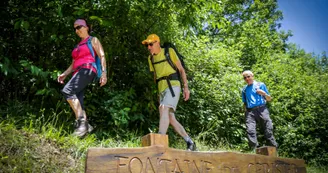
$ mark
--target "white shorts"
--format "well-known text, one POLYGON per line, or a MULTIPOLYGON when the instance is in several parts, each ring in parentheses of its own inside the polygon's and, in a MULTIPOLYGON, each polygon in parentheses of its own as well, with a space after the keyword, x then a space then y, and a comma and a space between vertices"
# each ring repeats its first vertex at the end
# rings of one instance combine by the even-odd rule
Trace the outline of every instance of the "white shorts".
POLYGON ((165 89, 161 94, 160 92, 160 106, 164 106, 163 105, 168 107, 173 108, 174 112, 175 111, 179 100, 180 94, 181 89, 180 86, 173 86, 172 88, 174 92, 175 96, 176 97, 172 97, 172 96, 171 92, 169 88, 165 89))

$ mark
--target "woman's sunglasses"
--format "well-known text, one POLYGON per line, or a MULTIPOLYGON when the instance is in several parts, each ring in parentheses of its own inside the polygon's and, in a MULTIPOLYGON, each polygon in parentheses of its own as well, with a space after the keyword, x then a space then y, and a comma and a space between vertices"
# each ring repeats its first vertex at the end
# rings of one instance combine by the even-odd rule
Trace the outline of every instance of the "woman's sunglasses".
POLYGON ((79 25, 79 26, 74 27, 74 31, 79 30, 83 27, 83 25, 79 25))

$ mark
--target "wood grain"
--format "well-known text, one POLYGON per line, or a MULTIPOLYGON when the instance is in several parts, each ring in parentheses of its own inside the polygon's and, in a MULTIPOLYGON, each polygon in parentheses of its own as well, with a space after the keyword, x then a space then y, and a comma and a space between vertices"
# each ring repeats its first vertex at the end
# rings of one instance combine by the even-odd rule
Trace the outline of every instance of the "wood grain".
MULTIPOLYGON (((154 144, 146 147, 128 148, 89 148, 87 154, 85 172, 90 173, 305 173, 306 171, 304 160, 284 158, 254 154, 247 154, 235 152, 218 151, 214 152, 202 152, 188 151, 169 148, 164 145, 157 145, 158 143, 149 141, 145 144, 154 144)), ((148 140, 161 140, 166 138, 162 136, 156 138, 153 134, 143 139, 148 140)))

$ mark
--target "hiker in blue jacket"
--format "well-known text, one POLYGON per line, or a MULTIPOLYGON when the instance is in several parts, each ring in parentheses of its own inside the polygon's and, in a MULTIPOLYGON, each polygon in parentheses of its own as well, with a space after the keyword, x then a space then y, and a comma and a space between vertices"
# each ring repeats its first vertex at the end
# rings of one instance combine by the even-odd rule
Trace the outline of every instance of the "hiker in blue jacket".
POLYGON ((253 150, 260 146, 259 145, 257 140, 256 129, 256 123, 260 123, 264 127, 265 137, 271 146, 278 147, 278 146, 273 135, 273 126, 272 121, 269 115, 269 111, 265 103, 271 101, 271 97, 269 93, 265 84, 261 82, 254 81, 254 76, 252 72, 247 70, 242 73, 244 79, 247 84, 242 91, 242 100, 244 104, 246 122, 247 138, 248 136, 249 145, 253 150))

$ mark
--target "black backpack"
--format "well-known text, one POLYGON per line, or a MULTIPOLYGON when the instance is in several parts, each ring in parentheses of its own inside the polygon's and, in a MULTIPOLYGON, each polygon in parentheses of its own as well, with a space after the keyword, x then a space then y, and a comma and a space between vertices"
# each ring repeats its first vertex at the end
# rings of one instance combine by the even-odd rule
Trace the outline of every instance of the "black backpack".
POLYGON ((165 55, 168 62, 172 67, 174 70, 178 71, 177 67, 175 67, 175 65, 172 61, 169 54, 169 48, 175 49, 174 50, 180 61, 183 68, 186 70, 186 67, 184 61, 184 56, 179 53, 176 48, 175 45, 169 42, 164 42, 164 43, 161 47, 165 49, 165 55))
POLYGON ((156 62, 155 63, 152 56, 150 57, 154 69, 155 71, 154 64, 158 64, 167 61, 170 65, 176 72, 168 76, 164 76, 156 80, 156 84, 157 83, 162 80, 166 80, 173 98, 175 95, 171 85, 170 80, 178 80, 180 81, 181 89, 182 87, 182 83, 180 73, 178 69, 173 62, 170 57, 169 50, 169 48, 172 48, 175 52, 179 59, 183 68, 186 70, 186 67, 183 59, 185 58, 178 52, 176 48, 172 43, 168 42, 164 42, 164 44, 160 47, 163 48, 164 48, 164 54, 166 58, 166 59, 156 62))

